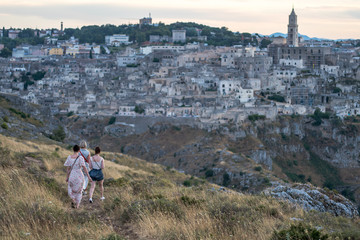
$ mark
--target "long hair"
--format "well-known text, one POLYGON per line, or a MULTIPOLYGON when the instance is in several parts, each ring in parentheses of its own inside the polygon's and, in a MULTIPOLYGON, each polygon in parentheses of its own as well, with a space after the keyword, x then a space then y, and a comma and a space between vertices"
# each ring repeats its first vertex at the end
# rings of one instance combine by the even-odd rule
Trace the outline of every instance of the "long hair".
POLYGON ((80 148, 87 148, 87 144, 85 140, 82 140, 80 143, 80 148))

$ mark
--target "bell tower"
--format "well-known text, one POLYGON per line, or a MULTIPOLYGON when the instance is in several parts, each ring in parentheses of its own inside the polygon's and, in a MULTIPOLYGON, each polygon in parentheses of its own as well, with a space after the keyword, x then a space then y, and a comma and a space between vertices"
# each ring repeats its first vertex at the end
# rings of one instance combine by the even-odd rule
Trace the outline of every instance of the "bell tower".
POLYGON ((295 13, 294 8, 292 8, 292 11, 290 15, 289 16, 288 32, 287 41, 287 45, 289 46, 298 47, 298 29, 297 20, 297 16, 295 13))

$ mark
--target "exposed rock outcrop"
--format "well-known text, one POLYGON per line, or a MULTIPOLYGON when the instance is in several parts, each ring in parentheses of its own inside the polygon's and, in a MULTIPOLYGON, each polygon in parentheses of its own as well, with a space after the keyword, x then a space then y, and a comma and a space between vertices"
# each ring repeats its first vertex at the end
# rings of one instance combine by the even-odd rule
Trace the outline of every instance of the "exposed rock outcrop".
POLYGON ((298 205, 307 211, 314 210, 322 212, 328 212, 333 214, 337 216, 355 217, 360 215, 355 205, 349 200, 341 195, 329 190, 324 189, 315 187, 309 184, 296 184, 294 185, 280 185, 264 190, 265 194, 272 196, 276 198, 286 200, 294 204, 298 205))

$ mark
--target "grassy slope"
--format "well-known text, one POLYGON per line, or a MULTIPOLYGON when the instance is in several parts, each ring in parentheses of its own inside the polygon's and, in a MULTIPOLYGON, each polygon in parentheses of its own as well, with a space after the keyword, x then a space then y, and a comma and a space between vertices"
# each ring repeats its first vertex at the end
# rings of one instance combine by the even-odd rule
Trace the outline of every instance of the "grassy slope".
POLYGON ((92 205, 83 200, 80 210, 70 209, 70 202, 67 196, 63 163, 69 151, 55 144, 40 142, 30 142, 0 135, 1 148, 0 169, 0 187, 2 194, 0 201, 0 223, 1 227, 0 236, 4 239, 17 239, 26 237, 26 239, 111 239, 110 236, 122 236, 131 239, 235 239, 269 239, 274 231, 286 228, 292 223, 290 217, 300 218, 313 226, 323 227, 325 232, 334 234, 360 237, 360 223, 358 219, 347 219, 314 212, 308 213, 269 197, 245 195, 232 192, 213 191, 219 187, 163 167, 117 153, 103 153, 106 160, 106 169, 105 202, 100 202, 97 190, 94 197, 95 201, 92 205), (185 187, 181 184, 187 179, 193 186, 185 187))

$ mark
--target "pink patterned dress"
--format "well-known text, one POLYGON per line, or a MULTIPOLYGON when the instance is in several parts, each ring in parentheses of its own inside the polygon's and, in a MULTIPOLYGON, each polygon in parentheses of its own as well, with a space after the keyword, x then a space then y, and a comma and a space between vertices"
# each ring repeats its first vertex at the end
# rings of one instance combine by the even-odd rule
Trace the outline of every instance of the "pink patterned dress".
POLYGON ((77 160, 69 155, 64 165, 64 166, 68 167, 72 167, 71 174, 70 172, 68 183, 68 194, 72 200, 73 199, 77 204, 81 202, 82 196, 82 189, 84 182, 85 179, 82 170, 82 166, 85 166, 85 162, 83 157, 81 156, 78 157, 77 160))

